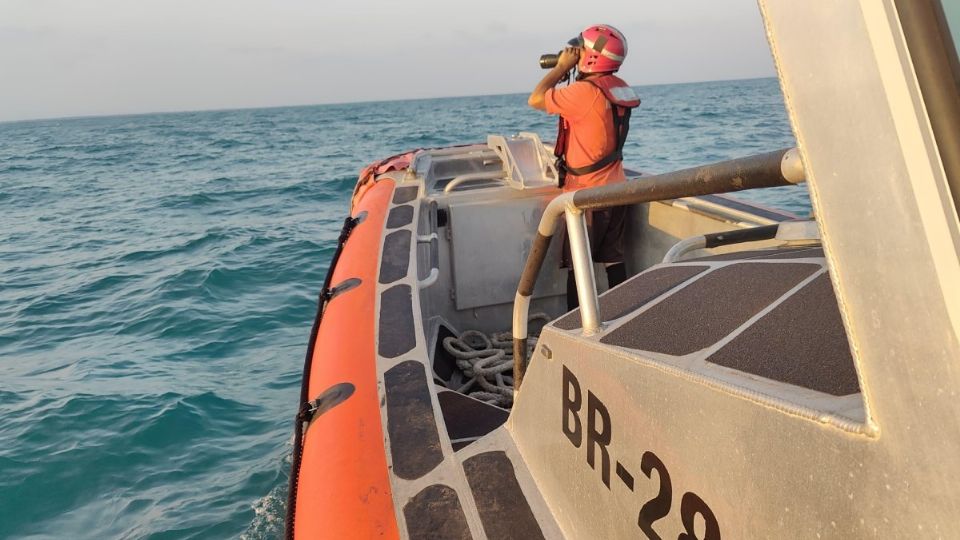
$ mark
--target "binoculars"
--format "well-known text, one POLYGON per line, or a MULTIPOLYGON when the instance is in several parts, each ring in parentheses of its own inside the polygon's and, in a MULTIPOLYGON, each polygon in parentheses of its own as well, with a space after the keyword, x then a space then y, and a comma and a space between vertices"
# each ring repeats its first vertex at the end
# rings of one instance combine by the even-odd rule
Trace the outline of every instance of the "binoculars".
MULTIPOLYGON (((539 62, 541 69, 551 69, 557 65, 559 57, 562 52, 561 53, 553 54, 544 54, 540 56, 539 62)), ((580 47, 583 43, 579 35, 577 37, 570 39, 567 43, 567 47, 580 47)))
POLYGON ((551 69, 557 65, 560 54, 544 54, 540 56, 539 62, 541 69, 551 69))

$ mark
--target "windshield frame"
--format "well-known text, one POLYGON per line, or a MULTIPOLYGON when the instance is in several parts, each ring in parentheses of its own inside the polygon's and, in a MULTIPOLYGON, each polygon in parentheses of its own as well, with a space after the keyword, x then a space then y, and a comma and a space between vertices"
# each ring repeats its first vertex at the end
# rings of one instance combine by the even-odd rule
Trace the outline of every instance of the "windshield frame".
POLYGON ((935 138, 953 203, 955 212, 960 211, 960 143, 960 85, 960 62, 944 10, 940 0, 893 0, 927 112, 928 118, 935 138))

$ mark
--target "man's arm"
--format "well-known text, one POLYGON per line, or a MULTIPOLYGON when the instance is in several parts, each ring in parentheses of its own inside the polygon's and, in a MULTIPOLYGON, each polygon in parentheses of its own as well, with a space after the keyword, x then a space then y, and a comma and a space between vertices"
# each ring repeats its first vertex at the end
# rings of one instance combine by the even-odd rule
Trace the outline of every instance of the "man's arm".
POLYGON ((566 73, 576 65, 579 58, 579 49, 574 47, 566 47, 560 56, 557 65, 548 72, 535 88, 528 99, 528 105, 539 110, 546 110, 545 97, 546 91, 554 87, 563 77, 566 73))

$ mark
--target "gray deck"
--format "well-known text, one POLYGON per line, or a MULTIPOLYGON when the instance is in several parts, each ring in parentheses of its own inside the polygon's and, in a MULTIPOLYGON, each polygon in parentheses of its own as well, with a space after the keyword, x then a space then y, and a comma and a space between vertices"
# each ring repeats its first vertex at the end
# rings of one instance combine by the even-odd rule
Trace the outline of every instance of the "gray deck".
MULTIPOLYGON (((602 344, 680 358, 696 357, 710 364, 836 396, 855 394, 861 390, 834 293, 825 266, 822 249, 817 246, 741 252, 702 258, 680 264, 658 266, 631 279, 600 297, 600 314, 607 327, 599 339, 602 344)), ((574 332, 580 325, 579 310, 575 310, 553 323, 556 328, 574 332)))

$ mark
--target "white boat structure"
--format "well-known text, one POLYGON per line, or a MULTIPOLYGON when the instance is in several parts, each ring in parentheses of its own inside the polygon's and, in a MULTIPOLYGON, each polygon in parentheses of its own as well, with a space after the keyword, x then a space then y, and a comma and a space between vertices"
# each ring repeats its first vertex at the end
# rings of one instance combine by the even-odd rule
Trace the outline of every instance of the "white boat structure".
POLYGON ((287 536, 302 538, 679 538, 957 538, 960 495, 960 68, 944 9, 937 0, 846 0, 833 2, 759 1, 797 147, 561 196, 547 149, 535 136, 491 137, 486 144, 419 151, 374 165, 362 179, 321 299, 307 360, 292 475, 287 536), (614 205, 629 205, 628 281, 609 291, 589 260, 582 212, 614 205), (728 198, 721 193, 806 181, 816 220, 768 210, 728 198), (565 314, 565 279, 552 238, 562 220, 570 237, 581 308, 565 314), (512 342, 493 340, 488 351, 470 359, 468 329, 487 335, 512 329, 512 342), (543 313, 538 339, 533 344, 531 314, 543 313))

